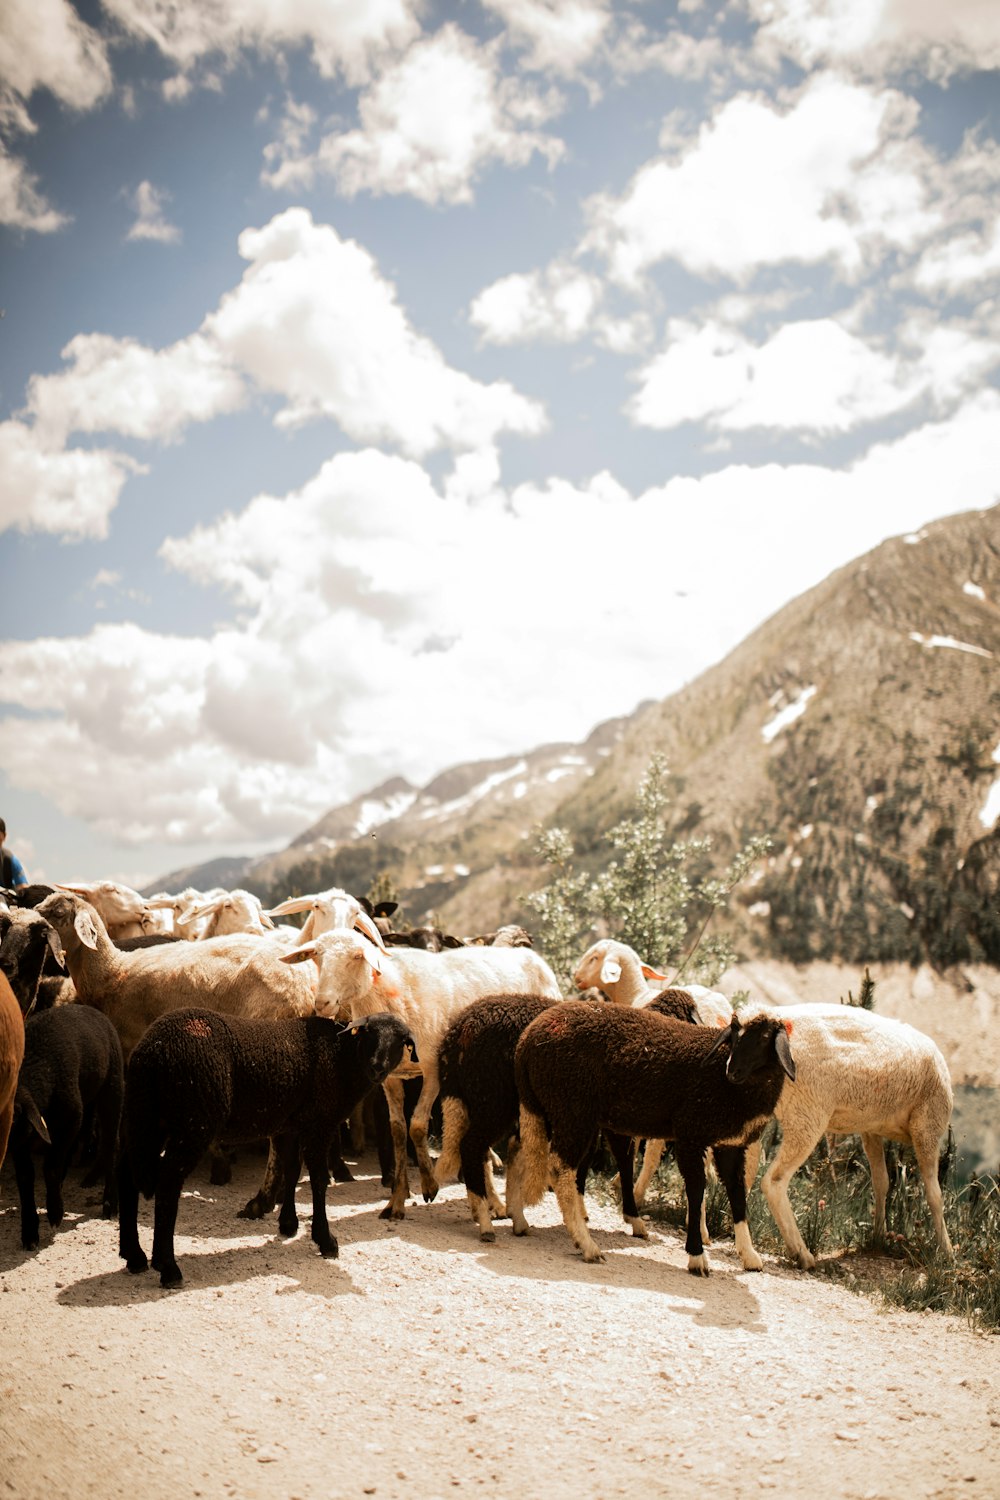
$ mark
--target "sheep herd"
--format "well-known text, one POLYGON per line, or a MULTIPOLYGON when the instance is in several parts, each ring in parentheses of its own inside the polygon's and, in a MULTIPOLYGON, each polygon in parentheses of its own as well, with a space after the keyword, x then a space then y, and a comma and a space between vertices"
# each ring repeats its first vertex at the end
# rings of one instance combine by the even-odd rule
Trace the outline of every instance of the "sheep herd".
POLYGON ((747 1198, 756 1180, 762 1133, 776 1116, 782 1140, 760 1183, 790 1256, 804 1270, 814 1265, 789 1204, 788 1182, 825 1133, 859 1133, 871 1167, 875 1235, 885 1232, 885 1139, 913 1146, 940 1248, 951 1253, 937 1173, 939 1143, 951 1116, 953 1091, 942 1055, 931 1039, 904 1023, 840 1004, 769 1007, 752 1001, 735 1013, 726 997, 698 986, 675 989, 624 943, 604 938, 585 951, 572 977, 581 997, 565 998, 552 970, 518 926, 463 941, 430 929, 393 930, 393 903, 376 907, 339 889, 290 899, 267 911, 245 890, 144 898, 124 885, 25 886, 2 894, 0 910, 0 1164, 9 1145, 21 1206, 21 1245, 38 1246, 33 1158, 41 1151, 48 1222, 62 1220, 61 1183, 80 1140, 89 1136, 95 1152, 89 1181, 102 1183, 104 1216, 119 1216, 119 1252, 130 1272, 157 1269, 163 1287, 181 1282, 173 1241, 182 1183, 205 1153, 214 1153, 213 1180, 225 1181, 225 1148, 266 1138, 269 1154, 258 1191, 240 1213, 259 1218, 279 1206, 278 1230, 288 1237, 298 1229, 295 1192, 304 1161, 312 1192, 312 1240, 325 1258, 339 1253, 327 1216, 328 1178, 350 1175, 340 1156, 342 1126, 362 1130, 360 1110, 385 1096, 389 1145, 382 1172, 390 1193, 382 1218, 402 1219, 409 1192, 408 1140, 413 1146, 425 1201, 460 1173, 481 1241, 494 1241, 496 1221, 509 1216, 515 1236, 529 1232, 525 1213, 552 1185, 566 1228, 587 1263, 603 1258, 587 1223, 584 1194, 588 1166, 602 1134, 619 1167, 623 1216, 637 1237, 648 1236, 639 1208, 664 1142, 672 1142, 686 1191, 688 1270, 708 1275, 704 1202, 707 1163, 713 1159, 731 1207, 736 1248, 745 1271, 763 1268, 747 1224, 747 1198), (138 1242, 139 1194, 154 1200, 151 1260, 138 1242), (442 1148, 436 1163, 427 1146, 431 1108, 441 1096, 442 1148), (507 1150, 505 1202, 493 1181, 497 1147, 507 1150), (404 1084, 422 1080, 408 1125, 404 1084), (635 1141, 647 1142, 640 1180, 633 1182, 635 1141), (302 929, 273 922, 293 912, 307 913, 302 929))

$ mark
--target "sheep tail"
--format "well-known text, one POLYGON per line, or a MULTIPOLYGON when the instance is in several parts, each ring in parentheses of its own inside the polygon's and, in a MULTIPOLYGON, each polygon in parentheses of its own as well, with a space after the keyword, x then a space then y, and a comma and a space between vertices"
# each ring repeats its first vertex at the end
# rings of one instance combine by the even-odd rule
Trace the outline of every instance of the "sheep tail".
POLYGON ((522 1202, 527 1205, 533 1205, 541 1200, 547 1188, 549 1175, 549 1140, 543 1116, 533 1112, 522 1102, 520 1110, 520 1149, 517 1160, 521 1178, 522 1202))
POLYGON ((441 1150, 435 1166, 435 1177, 439 1187, 444 1186, 459 1174, 461 1167, 461 1144, 469 1126, 469 1115, 465 1103, 453 1096, 442 1099, 443 1134, 441 1150))

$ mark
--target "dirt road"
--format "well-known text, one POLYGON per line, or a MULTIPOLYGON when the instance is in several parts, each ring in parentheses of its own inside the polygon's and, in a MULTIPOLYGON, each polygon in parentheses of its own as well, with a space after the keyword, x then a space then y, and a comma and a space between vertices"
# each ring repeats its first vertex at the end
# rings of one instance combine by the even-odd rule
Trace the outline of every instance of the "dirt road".
MULTIPOLYGON (((710 1279, 691 1278, 681 1242, 671 1232, 644 1243, 623 1232, 615 1209, 591 1205, 591 1226, 608 1254, 604 1265, 585 1266, 568 1241, 551 1195, 530 1215, 537 1230, 519 1241, 501 1224, 496 1245, 481 1246, 457 1186, 431 1205, 409 1203, 405 1222, 390 1226, 376 1216, 385 1195, 366 1157, 358 1182, 331 1188, 331 1221, 340 1241, 340 1260, 325 1263, 308 1240, 308 1187, 298 1190, 304 1225, 291 1243, 278 1238, 275 1223, 251 1225, 233 1216, 254 1186, 260 1161, 246 1160, 228 1188, 212 1188, 199 1172, 181 1206, 177 1255, 186 1279, 180 1291, 162 1292, 155 1273, 131 1277, 117 1258, 117 1226, 92 1217, 76 1174, 67 1196, 68 1219, 56 1235, 43 1223, 41 1250, 24 1254, 9 1163, 0 1198, 0 1493, 21 1500, 183 1500, 189 1496, 314 1500, 371 1495, 419 1500, 475 1494, 505 1497, 754 1496, 919 1500, 923 1497, 1000 1496, 1000 1342, 936 1315, 893 1312, 768 1257, 763 1274, 743 1274, 729 1240, 713 1248, 710 1279)), ((144 1204, 139 1228, 149 1249, 149 1210, 144 1204)))

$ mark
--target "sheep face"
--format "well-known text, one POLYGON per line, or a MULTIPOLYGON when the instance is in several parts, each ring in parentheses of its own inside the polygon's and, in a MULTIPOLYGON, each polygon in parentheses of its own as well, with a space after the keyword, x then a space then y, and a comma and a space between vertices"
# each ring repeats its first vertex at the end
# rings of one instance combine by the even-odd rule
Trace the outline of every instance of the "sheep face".
POLYGON ((735 1086, 744 1083, 757 1071, 770 1065, 775 1056, 790 1080, 795 1081, 796 1070, 789 1041, 790 1026, 773 1019, 752 1021, 746 1028, 741 1027, 738 1017, 734 1016, 729 1029, 720 1032, 720 1043, 728 1038, 731 1048, 726 1070, 727 1077, 735 1086))
POLYGON ((353 1003, 368 995, 382 971, 383 961, 379 950, 358 932, 340 928, 320 934, 311 941, 280 955, 282 962, 291 964, 313 959, 319 967, 319 979, 316 996, 316 1014, 335 1019, 350 1019, 353 1003))
POLYGON ((374 1085, 382 1083, 403 1062, 406 1048, 410 1049, 412 1062, 418 1061, 416 1046, 411 1032, 399 1018, 387 1012, 378 1012, 351 1028, 351 1034, 359 1037, 365 1061, 366 1072, 374 1085))

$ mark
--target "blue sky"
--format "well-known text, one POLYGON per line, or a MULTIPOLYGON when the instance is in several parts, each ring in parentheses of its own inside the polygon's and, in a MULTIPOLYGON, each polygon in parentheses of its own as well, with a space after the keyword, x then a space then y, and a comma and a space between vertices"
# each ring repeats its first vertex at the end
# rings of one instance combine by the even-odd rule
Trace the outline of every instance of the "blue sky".
POLYGON ((327 808, 399 772, 420 783, 452 763, 584 736, 595 723, 688 682, 789 599, 886 537, 1000 498, 1000 6, 979 0, 733 0, 728 6, 587 0, 221 0, 197 4, 159 0, 8 0, 0 15, 0 801, 12 845, 35 878, 147 880, 194 859, 280 847, 327 808))

